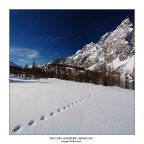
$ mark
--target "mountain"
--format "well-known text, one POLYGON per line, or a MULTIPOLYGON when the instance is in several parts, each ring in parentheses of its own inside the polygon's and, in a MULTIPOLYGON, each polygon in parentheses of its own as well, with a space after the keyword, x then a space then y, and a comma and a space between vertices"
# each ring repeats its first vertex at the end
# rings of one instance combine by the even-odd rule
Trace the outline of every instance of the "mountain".
POLYGON ((15 67, 21 67, 15 63, 11 61, 10 62, 10 66, 15 67))
POLYGON ((103 64, 104 63, 106 63, 107 67, 110 67, 114 69, 114 70, 118 70, 123 72, 123 74, 126 73, 134 73, 134 46, 135 48, 134 39, 134 31, 133 24, 131 23, 129 18, 127 16, 127 18, 123 20, 121 24, 113 31, 112 32, 108 32, 103 36, 100 39, 97 43, 95 43, 91 42, 90 44, 86 44, 81 50, 79 50, 73 55, 69 57, 68 56, 64 62, 65 64, 79 66, 77 67, 82 67, 93 71, 99 68, 99 66, 103 64))
MULTIPOLYGON (((114 78, 121 77, 117 79, 125 79, 124 80, 122 80, 125 84, 128 78, 130 82, 130 83, 134 82, 134 62, 135 36, 133 24, 131 23, 129 18, 127 16, 116 29, 111 32, 107 32, 106 34, 101 37, 97 43, 91 42, 90 44, 86 44, 81 50, 79 50, 73 55, 66 58, 60 58, 53 60, 49 63, 41 65, 38 66, 42 68, 43 68, 45 72, 53 72, 53 77, 58 77, 57 73, 58 74, 67 79, 79 79, 79 80, 88 82, 94 80, 94 79, 98 79, 98 84, 109 80, 103 80, 107 78, 109 78, 113 75, 114 78), (77 68, 81 68, 84 70, 84 71, 81 71, 77 68), (84 76, 86 79, 83 80, 84 76), (84 72, 85 70, 86 72, 85 75, 84 72), (91 80, 88 79, 91 77, 91 80), (69 72, 69 76, 68 78, 68 74, 69 72), (98 77, 96 76, 99 75, 98 77)), ((27 67, 32 68, 32 64, 27 67)), ((117 81, 119 84, 118 80, 117 81)))

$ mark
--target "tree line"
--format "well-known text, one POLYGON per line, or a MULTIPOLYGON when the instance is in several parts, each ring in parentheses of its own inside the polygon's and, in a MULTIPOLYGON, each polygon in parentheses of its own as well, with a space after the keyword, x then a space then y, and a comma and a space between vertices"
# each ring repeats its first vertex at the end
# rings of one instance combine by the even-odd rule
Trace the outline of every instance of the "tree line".
POLYGON ((134 76, 132 76, 130 77, 128 73, 125 73, 125 75, 122 75, 122 72, 118 71, 115 70, 109 67, 109 68, 104 64, 100 66, 99 67, 99 68, 93 71, 87 70, 86 70, 83 68, 72 66, 63 65, 59 64, 52 64, 44 66, 41 68, 37 67, 34 61, 32 67, 33 68, 28 68, 27 64, 24 68, 16 67, 10 67, 10 73, 18 76, 22 76, 28 78, 26 79, 31 79, 50 78, 56 78, 66 80, 68 80, 80 82, 92 83, 94 84, 108 86, 117 86, 123 88, 130 89, 134 89, 134 76))

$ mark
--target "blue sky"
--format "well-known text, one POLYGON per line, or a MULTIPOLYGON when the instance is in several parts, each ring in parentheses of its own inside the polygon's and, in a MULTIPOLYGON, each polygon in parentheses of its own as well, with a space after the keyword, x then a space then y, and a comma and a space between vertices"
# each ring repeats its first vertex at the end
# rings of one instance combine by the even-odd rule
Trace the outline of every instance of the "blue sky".
POLYGON ((127 15, 133 23, 134 21, 134 10, 10 10, 10 60, 14 62, 19 65, 23 66, 27 64, 31 64, 34 59, 37 64, 42 63, 48 62, 54 59, 61 57, 66 57, 73 54, 78 50, 83 48, 84 45, 91 42, 95 42, 95 43, 99 40, 101 36, 105 34, 106 32, 114 30, 121 22, 127 15))

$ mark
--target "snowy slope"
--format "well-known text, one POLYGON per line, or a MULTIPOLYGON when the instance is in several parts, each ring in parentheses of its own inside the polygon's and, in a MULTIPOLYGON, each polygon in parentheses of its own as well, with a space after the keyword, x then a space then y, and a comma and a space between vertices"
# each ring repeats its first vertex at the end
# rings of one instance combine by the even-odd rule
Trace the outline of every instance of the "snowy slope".
POLYGON ((39 80, 28 80, 21 78, 17 79, 19 78, 10 78, 10 82, 37 82, 39 80))
POLYGON ((134 134, 134 91, 122 89, 117 87, 112 87, 96 86, 92 84, 67 81, 55 79, 42 80, 33 82, 27 81, 19 82, 15 78, 15 82, 10 83, 10 134, 134 134))

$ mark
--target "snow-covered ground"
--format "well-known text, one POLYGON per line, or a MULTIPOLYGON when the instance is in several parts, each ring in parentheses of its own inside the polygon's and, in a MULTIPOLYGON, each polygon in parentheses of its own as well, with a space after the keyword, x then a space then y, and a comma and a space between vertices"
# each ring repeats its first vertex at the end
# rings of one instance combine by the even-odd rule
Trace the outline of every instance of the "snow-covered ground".
POLYGON ((50 79, 46 80, 42 79, 37 81, 21 80, 16 79, 18 78, 10 78, 10 134, 60 134, 73 134, 80 135, 89 134, 93 135, 98 134, 135 134, 135 127, 134 92, 133 90, 128 90, 116 87, 109 87, 99 86, 91 84, 74 82, 56 79, 50 79))

